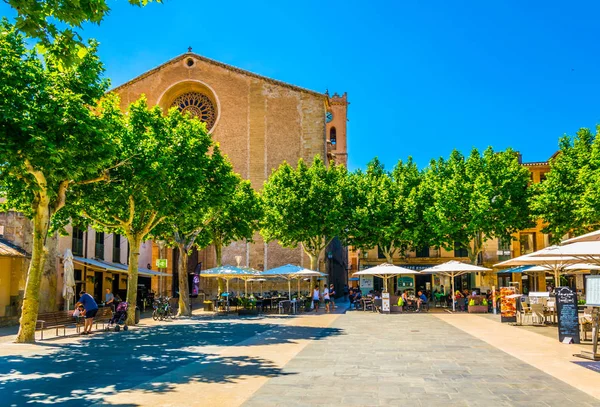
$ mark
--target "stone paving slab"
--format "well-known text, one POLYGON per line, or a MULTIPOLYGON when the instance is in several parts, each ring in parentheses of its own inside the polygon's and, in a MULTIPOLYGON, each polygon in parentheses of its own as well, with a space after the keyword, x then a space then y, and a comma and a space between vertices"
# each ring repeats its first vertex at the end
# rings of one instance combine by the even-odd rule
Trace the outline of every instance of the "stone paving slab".
POLYGON ((314 405, 323 406, 345 405, 369 406, 394 405, 427 406, 437 405, 450 406, 561 406, 567 404, 581 406, 600 406, 600 401, 439 319, 432 315, 385 315, 357 312, 350 312, 335 321, 331 327, 341 330, 342 334, 311 343, 282 369, 282 374, 272 378, 243 405, 261 407, 275 405, 298 406, 314 405))

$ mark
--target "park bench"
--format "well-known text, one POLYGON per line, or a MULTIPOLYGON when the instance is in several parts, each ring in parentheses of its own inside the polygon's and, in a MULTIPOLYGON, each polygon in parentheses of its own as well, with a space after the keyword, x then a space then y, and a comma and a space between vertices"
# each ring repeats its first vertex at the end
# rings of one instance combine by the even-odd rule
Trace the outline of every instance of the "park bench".
MULTIPOLYGON (((83 318, 79 317, 73 317, 73 310, 69 311, 59 311, 43 313, 39 314, 36 323, 36 331, 41 331, 41 340, 43 340, 43 334, 46 329, 56 329, 56 336, 58 336, 59 329, 63 328, 63 336, 66 336, 66 327, 74 327, 78 333, 80 328, 83 324, 83 318)), ((96 329, 98 328, 98 324, 102 323, 103 328, 112 317, 112 311, 110 307, 101 307, 98 311, 95 317, 96 329)))
POLYGON ((58 332, 61 327, 63 330, 63 336, 66 336, 66 328, 71 326, 76 328, 78 333, 81 325, 80 320, 73 316, 73 310, 69 311, 62 311, 50 312, 38 314, 38 318, 36 322, 36 331, 41 331, 41 340, 43 340, 44 329, 56 329, 56 336, 58 336, 58 332))

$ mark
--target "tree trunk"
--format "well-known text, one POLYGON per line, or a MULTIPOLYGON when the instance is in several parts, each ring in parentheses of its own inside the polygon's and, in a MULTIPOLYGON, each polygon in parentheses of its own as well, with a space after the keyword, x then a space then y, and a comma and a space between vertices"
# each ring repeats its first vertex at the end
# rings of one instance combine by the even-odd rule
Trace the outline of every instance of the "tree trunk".
MULTIPOLYGON (((222 247, 220 241, 219 241, 215 239, 214 242, 216 258, 216 266, 218 267, 222 266, 222 247)), ((219 278, 218 281, 218 294, 220 295, 226 289, 224 280, 219 278)))
POLYGON ((38 204, 33 220, 33 226, 34 230, 32 254, 26 281, 25 292, 22 305, 22 312, 20 320, 20 326, 16 341, 18 343, 31 343, 35 342, 35 331, 39 305, 40 285, 46 257, 45 241, 48 233, 49 223, 49 201, 47 197, 43 196, 38 204))
POLYGON ((179 255, 178 258, 178 267, 179 289, 179 305, 178 316, 191 316, 191 310, 189 306, 190 300, 189 294, 188 275, 188 253, 184 245, 185 244, 178 244, 179 255))
POLYGON ((470 242, 467 246, 467 250, 468 254, 471 264, 476 265, 477 265, 477 260, 479 255, 482 251, 482 238, 481 233, 478 233, 474 239, 473 240, 473 246, 472 248, 470 242))
POLYGON ((216 263, 217 267, 223 266, 222 265, 222 246, 219 240, 214 242, 216 258, 216 263))
POLYGON ((309 255, 310 261, 310 269, 314 271, 319 271, 319 256, 317 256, 312 253, 306 253, 309 255))
POLYGON ((137 234, 133 236, 128 234, 127 237, 130 249, 129 256, 128 275, 127 298, 128 307, 126 324, 131 326, 135 325, 135 310, 137 302, 138 269, 139 248, 140 248, 141 239, 137 234))

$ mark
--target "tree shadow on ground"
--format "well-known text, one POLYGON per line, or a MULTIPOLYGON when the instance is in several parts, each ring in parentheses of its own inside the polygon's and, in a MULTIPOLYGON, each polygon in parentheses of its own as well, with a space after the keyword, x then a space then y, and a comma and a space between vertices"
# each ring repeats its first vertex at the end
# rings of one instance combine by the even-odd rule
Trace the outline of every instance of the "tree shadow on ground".
POLYGON ((168 392, 177 384, 197 382, 210 383, 228 383, 244 377, 273 377, 285 374, 269 360, 253 357, 240 356, 224 357, 214 353, 222 346, 247 346, 290 343, 302 339, 318 340, 329 336, 342 334, 337 328, 292 327, 248 322, 242 323, 231 323, 215 321, 179 325, 169 324, 116 333, 99 334, 84 338, 81 342, 68 344, 41 344, 53 348, 53 353, 26 357, 10 356, 0 357, 0 392, 3 405, 23 405, 27 403, 49 403, 73 406, 78 406, 101 402, 103 398, 134 387, 146 392, 168 392), (181 373, 172 371, 186 365, 181 373))

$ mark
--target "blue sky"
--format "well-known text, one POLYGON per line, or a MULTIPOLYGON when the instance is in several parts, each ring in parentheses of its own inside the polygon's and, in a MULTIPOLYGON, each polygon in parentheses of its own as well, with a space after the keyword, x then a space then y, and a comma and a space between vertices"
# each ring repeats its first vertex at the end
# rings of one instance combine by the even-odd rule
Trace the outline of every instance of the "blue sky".
MULTIPOLYGON (((389 167, 410 155, 423 167, 433 158, 447 157, 454 147, 466 153, 473 147, 482 149, 490 145, 497 149, 513 148, 522 152, 525 161, 544 161, 556 150, 558 138, 565 133, 574 134, 579 127, 593 127, 600 122, 600 77, 598 73, 600 46, 596 27, 600 4, 592 2, 518 1, 360 1, 248 2, 244 1, 208 2, 197 0, 165 0, 165 4, 140 8, 129 6, 125 0, 108 0, 113 10, 100 27, 86 25, 83 35, 99 39, 101 44, 100 53, 112 82, 116 86, 186 51, 189 45, 199 54, 267 76, 318 91, 349 92, 349 168, 363 167, 376 155, 389 167)), ((0 2, 1 14, 10 15, 10 8, 0 2)))

